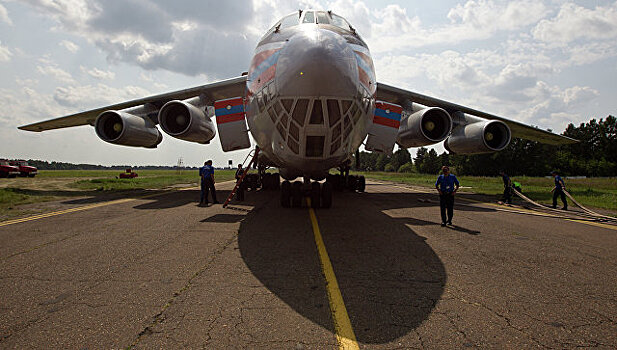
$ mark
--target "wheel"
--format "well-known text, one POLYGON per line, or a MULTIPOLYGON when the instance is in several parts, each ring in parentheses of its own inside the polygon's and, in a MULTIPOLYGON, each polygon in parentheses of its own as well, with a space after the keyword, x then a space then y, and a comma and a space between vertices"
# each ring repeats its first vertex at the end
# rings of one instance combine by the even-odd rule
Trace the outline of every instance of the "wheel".
POLYGON ((332 184, 331 184, 327 182, 325 183, 324 183, 321 189, 321 207, 324 208, 330 208, 332 203, 332 196, 333 188, 332 184))
POLYGON ((4 172, 0 172, 0 178, 3 178, 8 177, 8 173, 4 172))
POLYGON ((358 192, 364 192, 365 190, 366 184, 365 177, 363 176, 359 176, 357 180, 357 188, 358 192))
POLYGON ((295 208, 298 207, 302 207, 302 184, 300 181, 296 181, 292 184, 291 193, 291 206, 295 208))
POLYGON ((291 189, 291 183, 287 180, 282 183, 281 188, 281 206, 286 208, 290 207, 291 189))
POLYGON ((349 175, 348 178, 347 184, 347 188, 352 191, 355 191, 357 188, 357 177, 353 175, 349 175))
POLYGON ((321 196, 320 183, 318 182, 312 182, 311 187, 311 192, 310 196, 311 200, 311 207, 314 208, 319 208, 320 206, 320 194, 321 196))
POLYGON ((279 189, 280 187, 280 174, 278 173, 274 173, 271 178, 272 178, 272 183, 273 189, 279 189))
POLYGON ((261 181, 262 185, 262 189, 267 190, 272 188, 271 183, 271 174, 267 173, 263 175, 261 181))
POLYGON ((28 177, 32 178, 35 177, 36 174, 28 174, 28 177))

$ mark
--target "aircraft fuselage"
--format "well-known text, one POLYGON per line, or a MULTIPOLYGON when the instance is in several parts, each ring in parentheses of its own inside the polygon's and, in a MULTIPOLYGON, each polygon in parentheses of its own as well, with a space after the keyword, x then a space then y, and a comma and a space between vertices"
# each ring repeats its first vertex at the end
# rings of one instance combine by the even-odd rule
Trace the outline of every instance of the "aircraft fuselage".
MULTIPOLYGON (((348 160, 366 137, 375 107, 376 80, 372 58, 366 45, 353 29, 345 30, 346 24, 301 23, 309 15, 317 12, 307 11, 297 19, 299 24, 285 27, 285 18, 265 35, 257 46, 248 73, 245 107, 249 127, 252 135, 270 165, 278 167, 283 177, 291 179, 301 176, 322 179, 332 167, 336 167, 348 160)), ((328 17, 333 23, 338 18, 328 17)))

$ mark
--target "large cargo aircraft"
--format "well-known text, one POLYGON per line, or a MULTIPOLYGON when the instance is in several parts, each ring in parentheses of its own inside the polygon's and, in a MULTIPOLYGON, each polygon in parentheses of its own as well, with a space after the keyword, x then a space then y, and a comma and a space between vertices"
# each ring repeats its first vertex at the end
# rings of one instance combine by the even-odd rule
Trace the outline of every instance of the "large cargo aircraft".
MULTIPOLYGON (((366 44, 351 25, 342 17, 328 11, 307 10, 292 13, 278 21, 259 42, 247 74, 227 80, 130 101, 24 126, 19 129, 37 132, 89 124, 93 126, 101 139, 110 143, 129 146, 155 148, 163 140, 157 124, 167 135, 187 141, 207 144, 218 134, 224 152, 250 148, 249 131, 260 150, 258 162, 262 167, 275 166, 285 180, 281 186, 281 202, 284 206, 301 204, 302 186, 298 180, 292 185, 289 181, 301 177, 310 191, 313 205, 329 207, 332 201, 332 186, 342 179, 328 175, 330 168, 347 168, 355 151, 364 143, 365 149, 390 154, 395 144, 405 148, 425 146, 445 141, 444 147, 452 153, 467 154, 501 151, 515 137, 551 144, 568 144, 575 140, 481 111, 377 82, 371 54, 366 44), (310 180, 333 180, 320 184, 310 180)), ((353 188, 363 191, 364 178, 354 178, 353 188)))

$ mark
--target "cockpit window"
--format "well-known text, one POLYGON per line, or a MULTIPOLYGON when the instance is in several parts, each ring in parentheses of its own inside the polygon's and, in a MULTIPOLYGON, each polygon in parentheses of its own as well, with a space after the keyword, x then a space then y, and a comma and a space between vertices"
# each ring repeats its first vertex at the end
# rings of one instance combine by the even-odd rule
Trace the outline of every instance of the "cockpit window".
POLYGON ((322 11, 318 11, 320 12, 317 12, 317 23, 320 24, 330 24, 330 21, 328 17, 326 12, 322 11))
POLYGON ((310 11, 308 13, 307 11, 304 17, 303 22, 304 23, 314 23, 315 19, 314 12, 310 11))
POLYGON ((334 14, 331 14, 331 18, 332 18, 331 24, 348 31, 351 31, 351 29, 349 25, 346 20, 342 17, 334 14))
POLYGON ((299 21, 298 14, 293 14, 283 18, 280 23, 280 29, 291 27, 300 24, 298 23, 299 21))

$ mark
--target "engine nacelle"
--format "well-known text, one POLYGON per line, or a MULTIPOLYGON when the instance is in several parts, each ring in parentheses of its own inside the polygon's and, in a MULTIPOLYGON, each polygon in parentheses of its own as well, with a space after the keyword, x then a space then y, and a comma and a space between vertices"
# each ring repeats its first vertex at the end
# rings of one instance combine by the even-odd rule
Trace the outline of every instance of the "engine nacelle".
POLYGON ((164 132, 174 137, 187 141, 205 144, 210 142, 216 134, 216 128, 210 117, 199 108, 185 101, 174 100, 167 103, 160 109, 158 117, 159 123, 164 132))
POLYGON ((510 143, 511 137, 511 133, 510 129, 505 123, 495 120, 487 120, 459 126, 452 131, 452 135, 448 137, 444 145, 447 150, 452 153, 463 154, 489 153, 503 150, 510 143))
POLYGON ((98 116, 95 122, 95 130, 98 136, 103 140, 110 143, 128 146, 151 148, 156 148, 158 144, 162 141, 162 135, 151 120, 125 112, 120 111, 110 110, 102 113, 98 116))
POLYGON ((452 129, 452 119, 447 111, 441 108, 435 107, 427 107, 418 110, 401 121, 397 137, 397 143, 404 148, 419 147, 434 144, 442 141, 448 137, 452 129))

